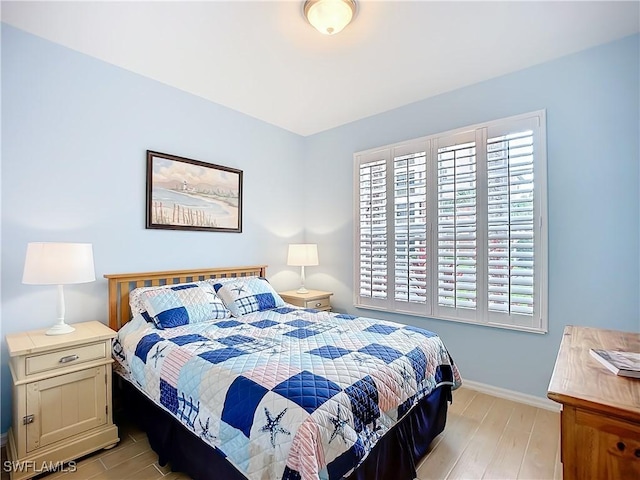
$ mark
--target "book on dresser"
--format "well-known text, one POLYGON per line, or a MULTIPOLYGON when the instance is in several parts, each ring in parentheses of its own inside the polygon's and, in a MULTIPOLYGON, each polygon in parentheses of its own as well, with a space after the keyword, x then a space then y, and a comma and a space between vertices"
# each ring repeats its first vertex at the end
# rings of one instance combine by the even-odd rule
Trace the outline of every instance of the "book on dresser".
POLYGON ((640 353, 623 351, 596 349, 590 349, 590 354, 613 373, 620 376, 640 378, 640 353))

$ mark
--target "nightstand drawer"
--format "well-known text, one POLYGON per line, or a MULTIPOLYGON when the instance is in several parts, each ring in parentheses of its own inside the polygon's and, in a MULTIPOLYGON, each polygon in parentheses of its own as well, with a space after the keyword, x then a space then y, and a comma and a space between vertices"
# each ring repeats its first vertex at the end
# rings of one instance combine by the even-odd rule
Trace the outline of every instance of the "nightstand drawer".
POLYGON ((309 300, 305 302, 305 308, 317 309, 320 310, 329 309, 330 307, 330 301, 328 297, 324 298, 315 300, 309 300))
POLYGON ((39 355, 26 356, 26 374, 28 375, 87 362, 94 360, 105 358, 107 354, 105 342, 79 346, 39 355))

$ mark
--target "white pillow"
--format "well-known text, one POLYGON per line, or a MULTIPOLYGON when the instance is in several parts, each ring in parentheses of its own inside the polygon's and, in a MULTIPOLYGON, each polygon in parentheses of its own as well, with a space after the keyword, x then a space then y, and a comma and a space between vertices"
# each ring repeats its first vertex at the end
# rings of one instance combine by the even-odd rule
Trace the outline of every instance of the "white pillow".
POLYGON ((253 277, 249 278, 241 277, 232 281, 220 282, 213 285, 216 293, 235 317, 251 313, 286 306, 283 300, 266 279, 261 277, 253 277))
POLYGON ((143 302, 147 311, 157 328, 161 329, 177 327, 188 324, 204 322, 219 319, 229 318, 231 313, 216 294, 212 285, 206 282, 194 282, 178 285, 170 285, 163 289, 150 290, 142 293, 143 302))

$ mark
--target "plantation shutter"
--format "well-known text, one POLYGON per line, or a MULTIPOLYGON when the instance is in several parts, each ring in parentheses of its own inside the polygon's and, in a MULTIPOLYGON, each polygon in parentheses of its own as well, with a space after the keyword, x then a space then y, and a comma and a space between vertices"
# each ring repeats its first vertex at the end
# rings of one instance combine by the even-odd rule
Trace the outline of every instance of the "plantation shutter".
POLYGON ((491 311, 533 314, 534 253, 533 210, 533 134, 531 130, 488 139, 487 145, 488 165, 488 185, 489 277, 489 299, 488 306, 491 311))
POLYGON ((427 302, 427 258, 428 240, 427 195, 427 145, 425 141, 393 149, 393 235, 394 261, 393 265, 394 279, 394 296, 397 310, 425 312, 424 306, 427 302))
POLYGON ((477 218, 477 165, 475 132, 444 139, 439 139, 437 151, 437 255, 438 262, 437 277, 438 284, 437 299, 439 310, 446 315, 454 315, 448 310, 455 309, 455 315, 467 318, 475 318, 478 299, 477 268, 478 259, 477 240, 478 233, 477 218))
POLYGON ((355 154, 355 224, 356 260, 354 268, 356 306, 401 313, 543 333, 547 331, 547 293, 546 146, 545 113, 543 110, 412 140, 355 154))
POLYGON ((540 230, 542 222, 538 213, 541 194, 539 190, 545 170, 536 168, 536 158, 541 152, 535 150, 540 143, 539 117, 518 122, 499 124, 489 127, 486 145, 487 165, 487 264, 487 306, 489 323, 537 328, 541 324, 540 311, 540 290, 541 265, 544 257, 540 243, 540 230))
POLYGON ((386 300, 388 287, 387 280, 388 256, 387 229, 387 159, 378 155, 372 155, 373 159, 363 157, 359 163, 357 172, 359 184, 358 192, 359 218, 358 238, 359 246, 358 250, 359 264, 357 275, 359 287, 357 294, 362 304, 375 304, 374 300, 386 300))

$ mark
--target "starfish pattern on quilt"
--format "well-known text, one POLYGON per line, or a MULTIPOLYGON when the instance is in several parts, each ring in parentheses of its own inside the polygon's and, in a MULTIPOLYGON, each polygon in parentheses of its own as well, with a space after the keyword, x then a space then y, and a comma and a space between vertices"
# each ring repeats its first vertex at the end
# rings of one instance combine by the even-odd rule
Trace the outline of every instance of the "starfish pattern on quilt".
POLYGON ((151 357, 151 359, 155 360, 155 367, 157 368, 158 359, 166 357, 165 356, 162 352, 167 348, 167 344, 161 348, 160 349, 160 344, 158 344, 155 352, 151 357))
POLYGON ((364 365, 373 362, 373 359, 369 357, 366 357, 362 355, 354 355, 353 358, 359 365, 364 365))
POLYGON ((265 406, 265 414, 267 418, 267 423, 259 430, 262 432, 270 432, 270 437, 271 445, 275 448, 275 443, 276 435, 279 433, 285 434, 290 436, 292 434, 286 429, 285 429, 279 425, 285 414, 288 408, 286 408, 281 412, 274 418, 271 417, 271 414, 265 406))
POLYGON ((198 419, 198 423, 199 423, 201 429, 200 436, 202 438, 209 442, 217 438, 215 435, 211 434, 209 430, 210 428, 209 423, 210 425, 210 417, 207 417, 206 423, 204 425, 200 419, 198 419))
POLYGON ((208 350, 212 349, 213 343, 214 342, 208 341, 203 341, 199 344, 195 345, 195 350, 193 351, 197 352, 201 350, 208 350))
POLYGON ((402 367, 402 371, 400 373, 401 376, 403 381, 402 383, 402 387, 405 388, 409 382, 411 380, 412 376, 409 372, 406 367, 403 363, 402 367))
POLYGON ((337 416, 329 418, 334 427, 334 431, 332 433, 328 443, 330 444, 337 436, 340 436, 346 445, 347 442, 344 435, 345 434, 344 430, 346 425, 348 425, 348 420, 341 418, 341 413, 340 408, 342 407, 338 404, 338 409, 337 416))

